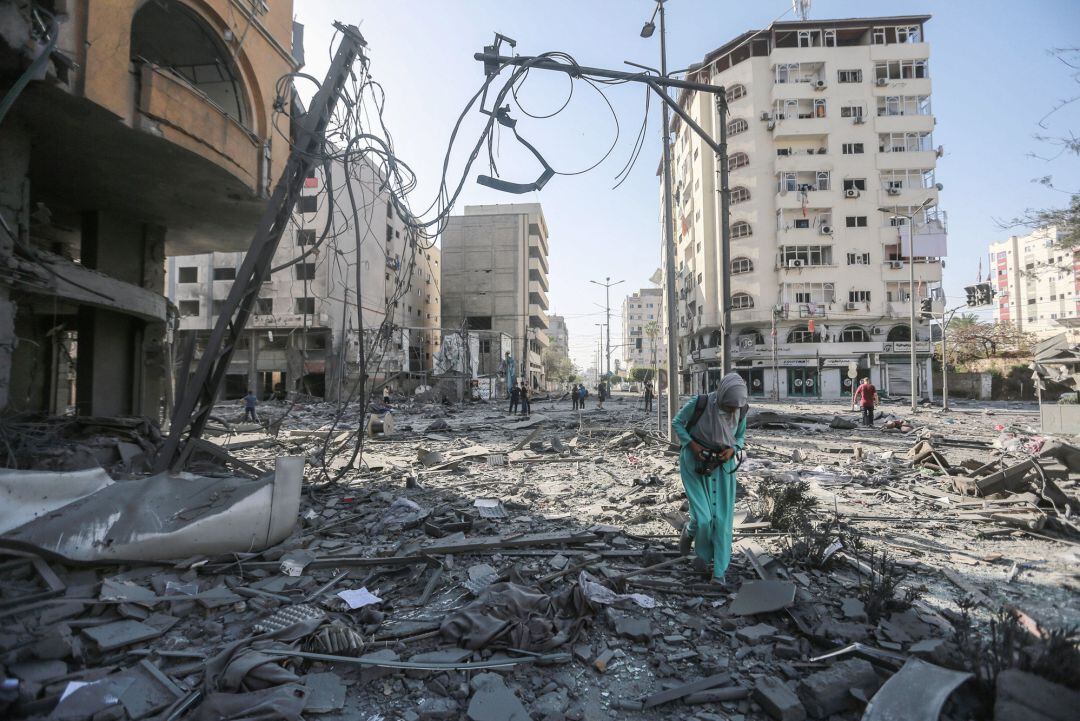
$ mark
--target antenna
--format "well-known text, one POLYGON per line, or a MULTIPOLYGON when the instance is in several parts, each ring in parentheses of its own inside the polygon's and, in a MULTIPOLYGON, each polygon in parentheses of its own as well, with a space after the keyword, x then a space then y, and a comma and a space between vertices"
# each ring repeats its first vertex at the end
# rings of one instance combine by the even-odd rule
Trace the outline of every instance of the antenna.
POLYGON ((792 9, 798 16, 801 21, 807 21, 811 4, 811 0, 792 0, 792 9))

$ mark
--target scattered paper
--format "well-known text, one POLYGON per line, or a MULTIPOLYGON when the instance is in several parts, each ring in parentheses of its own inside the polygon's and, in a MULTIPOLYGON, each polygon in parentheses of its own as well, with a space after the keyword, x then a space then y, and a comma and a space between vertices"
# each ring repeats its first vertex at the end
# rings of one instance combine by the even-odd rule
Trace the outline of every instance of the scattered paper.
POLYGON ((368 591, 366 587, 360 589, 346 590, 339 591, 337 594, 348 606, 351 611, 369 605, 380 603, 382 599, 368 591))

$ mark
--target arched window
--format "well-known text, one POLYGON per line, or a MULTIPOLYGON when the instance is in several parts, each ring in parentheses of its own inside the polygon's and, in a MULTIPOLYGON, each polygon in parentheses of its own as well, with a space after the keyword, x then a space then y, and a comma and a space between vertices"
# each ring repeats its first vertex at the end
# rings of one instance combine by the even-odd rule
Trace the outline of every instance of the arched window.
POLYGON ((132 19, 130 48, 132 60, 138 63, 148 62, 163 67, 180 76, 240 124, 250 127, 249 112, 240 73, 230 52, 219 38, 220 32, 206 23, 201 17, 181 3, 174 0, 159 0, 144 3, 132 19))
POLYGON ((752 235, 752 227, 747 221, 737 221, 731 225, 731 238, 740 238, 747 237, 752 235))
POLYGON ((730 190, 730 204, 732 205, 750 200, 750 193, 748 189, 742 186, 738 186, 730 190))
POLYGON ((754 307, 754 302, 753 297, 746 293, 739 292, 733 294, 731 297, 731 305, 732 309, 749 309, 754 307))
POLYGON ((870 338, 866 331, 861 326, 854 325, 844 327, 840 333, 838 338, 839 342, 869 342, 870 338))
POLYGON ((729 172, 736 169, 749 165, 750 161, 748 155, 743 152, 736 152, 728 156, 728 168, 729 172))
POLYGON ((887 336, 887 341, 910 341, 911 338, 909 325, 899 325, 891 328, 887 336))
POLYGON ((751 259, 743 257, 732 259, 731 264, 731 274, 734 275, 752 272, 754 269, 753 263, 751 259))
POLYGON ((747 95, 747 91, 744 85, 737 84, 729 87, 726 91, 726 101, 730 103, 747 95))
POLYGON ((727 127, 727 132, 729 136, 733 136, 748 130, 749 126, 748 122, 744 119, 738 118, 729 123, 727 127))
POLYGON ((816 331, 811 332, 807 325, 795 326, 788 334, 788 343, 820 343, 820 333, 816 331))

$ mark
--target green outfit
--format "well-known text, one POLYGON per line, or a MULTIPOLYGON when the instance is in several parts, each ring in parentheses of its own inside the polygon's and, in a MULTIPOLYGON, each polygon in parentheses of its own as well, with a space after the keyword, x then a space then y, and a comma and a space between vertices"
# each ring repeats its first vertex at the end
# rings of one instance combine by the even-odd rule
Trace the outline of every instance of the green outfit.
MULTIPOLYGON (((689 446, 691 436, 686 427, 693 415, 696 402, 695 396, 681 409, 671 424, 682 446, 680 457, 680 475, 689 501, 690 517, 688 531, 694 539, 694 548, 698 557, 707 563, 712 563, 714 577, 723 578, 731 559, 734 506, 736 485, 735 469, 739 461, 734 457, 705 477, 695 471, 697 461, 689 446)), ((743 449, 747 420, 743 417, 738 425, 735 436, 737 452, 743 449)))

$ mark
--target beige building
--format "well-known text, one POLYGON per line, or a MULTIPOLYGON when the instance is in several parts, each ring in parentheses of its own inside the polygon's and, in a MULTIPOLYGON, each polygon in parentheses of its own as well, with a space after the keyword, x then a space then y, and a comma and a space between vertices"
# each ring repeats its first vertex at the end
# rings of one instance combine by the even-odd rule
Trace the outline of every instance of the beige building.
POLYGON ((246 248, 268 197, 288 158, 289 114, 276 108, 278 80, 301 68, 300 47, 294 57, 292 2, 251 3, 232 0, 95 0, 91 2, 0 3, 0 95, 14 99, 0 132, 0 214, 10 232, 0 236, 0 409, 11 411, 76 412, 97 415, 140 414, 161 420, 168 373, 164 271, 166 254, 246 248))
POLYGON ((1071 342, 1080 342, 1080 254, 1057 246, 1058 234, 1057 227, 1040 228, 1025 236, 1010 236, 1007 240, 989 245, 989 281, 995 290, 994 321, 1015 324, 1018 329, 1044 338, 1067 331, 1071 342))
MULTIPOLYGON (((416 242, 407 222, 394 207, 377 171, 364 161, 350 164, 352 190, 358 207, 360 227, 355 227, 351 206, 346 198, 344 165, 333 163, 334 213, 330 224, 326 182, 320 167, 305 184, 294 215, 279 244, 272 267, 279 268, 263 286, 245 333, 233 358, 222 393, 225 398, 240 398, 250 387, 264 399, 276 391, 297 391, 310 395, 337 399, 349 396, 359 375, 360 340, 363 336, 366 371, 376 384, 391 378, 398 387, 425 382, 440 341, 439 248, 416 242), (356 293, 359 281, 364 334, 360 333, 356 293)), ((196 338, 196 359, 207 340, 245 254, 241 252, 216 252, 168 258, 167 281, 169 297, 179 308, 180 347, 189 334, 196 338)))
MULTIPOLYGON (((801 397, 839 397, 850 393, 849 365, 872 379, 883 392, 906 394, 911 389, 907 218, 926 199, 936 202, 940 188, 934 171, 941 152, 932 139, 930 49, 923 31, 929 15, 775 23, 764 30, 745 33, 708 54, 691 77, 727 88, 731 249, 731 323, 728 339, 733 368, 746 378, 753 394, 801 397)), ((673 176, 676 199, 677 289, 683 391, 707 390, 719 380, 723 330, 720 309, 721 269, 716 156, 677 117, 673 126, 673 176)), ((933 208, 915 213, 914 294, 918 300, 939 293, 946 237, 945 213, 933 208)), ((715 98, 685 91, 679 101, 713 138, 719 138, 715 98)), ((921 378, 928 379, 930 345, 928 324, 919 321, 915 330, 921 378)))
POLYGON ((622 308, 623 330, 623 354, 628 372, 632 372, 635 367, 666 367, 665 326, 663 322, 663 290, 659 288, 643 288, 627 296, 624 300, 622 308))
POLYGON ((542 360, 543 353, 550 343, 548 333, 548 231, 541 205, 536 203, 465 206, 463 215, 451 216, 442 235, 442 262, 441 289, 443 324, 446 329, 466 327, 473 330, 491 330, 508 335, 512 340, 512 356, 516 380, 526 378, 533 388, 545 388, 545 375, 542 360))

